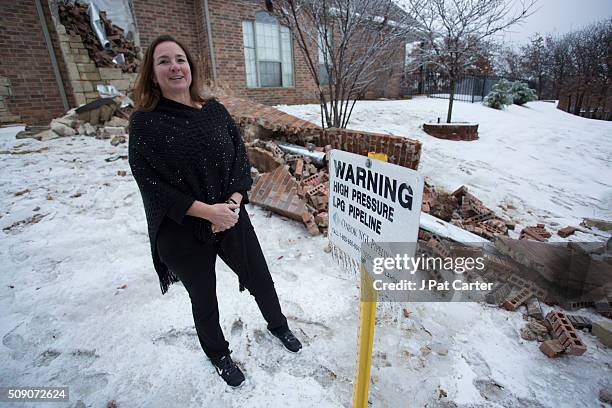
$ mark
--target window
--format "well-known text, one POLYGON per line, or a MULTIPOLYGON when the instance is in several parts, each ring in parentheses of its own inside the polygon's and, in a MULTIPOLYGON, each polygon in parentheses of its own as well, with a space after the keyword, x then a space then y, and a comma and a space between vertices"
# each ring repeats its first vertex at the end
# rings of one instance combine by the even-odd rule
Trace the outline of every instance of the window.
POLYGON ((319 81, 321 85, 329 85, 329 74, 327 68, 325 64, 325 57, 328 61, 328 65, 331 65, 331 55, 329 50, 328 45, 332 46, 332 33, 329 29, 326 31, 327 37, 327 42, 325 41, 323 32, 319 32, 318 39, 318 50, 319 72, 319 81))
POLYGON ((275 17, 264 11, 256 12, 256 21, 243 21, 243 40, 245 60, 247 87, 293 87, 292 43, 289 28, 279 25, 275 17))

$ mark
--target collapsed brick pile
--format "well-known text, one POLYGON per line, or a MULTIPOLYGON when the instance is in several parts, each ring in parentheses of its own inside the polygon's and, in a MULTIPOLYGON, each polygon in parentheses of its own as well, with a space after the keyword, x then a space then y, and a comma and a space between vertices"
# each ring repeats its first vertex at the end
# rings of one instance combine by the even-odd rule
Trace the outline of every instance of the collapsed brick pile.
POLYGON ((106 12, 100 11, 100 18, 104 26, 110 45, 111 50, 105 50, 91 27, 87 4, 82 4, 78 2, 73 4, 67 2, 59 4, 58 9, 61 23, 65 26, 66 30, 69 35, 78 35, 82 38, 84 47, 88 52, 89 56, 95 63, 97 67, 114 67, 113 58, 116 54, 123 53, 126 63, 121 65, 122 71, 132 73, 136 72, 139 65, 138 55, 139 49, 134 44, 132 40, 125 37, 123 29, 113 24, 106 17, 106 12))
POLYGON ((61 137, 69 137, 77 135, 94 137, 98 139, 111 139, 110 143, 114 146, 127 142, 127 133, 129 113, 129 108, 120 108, 120 97, 114 98, 103 98, 80 107, 71 109, 61 117, 52 120, 49 126, 37 126, 33 127, 27 126, 25 130, 17 133, 16 139, 30 138, 45 141, 61 137))
MULTIPOLYGON (((246 144, 249 158, 256 168, 267 173, 260 175, 256 175, 251 193, 251 201, 293 219, 301 220, 312 235, 327 234, 328 222, 329 178, 327 167, 318 168, 310 157, 300 154, 285 153, 274 141, 266 141, 256 140, 246 144)), ((324 148, 311 146, 312 150, 321 153, 331 150, 330 146, 324 148)))
POLYGON ((491 240, 497 235, 507 235, 509 229, 514 229, 514 223, 500 218, 493 211, 488 208, 477 198, 473 194, 469 193, 467 187, 462 186, 451 194, 441 192, 437 192, 433 186, 426 185, 423 194, 423 198, 422 211, 433 215, 443 220, 450 222, 454 225, 487 239, 491 240))
MULTIPOLYGON (((498 216, 490 209, 485 206, 481 201, 468 191, 467 186, 461 186, 451 194, 441 191, 437 191, 436 188, 426 183, 423 194, 422 212, 428 213, 436 217, 491 241, 497 236, 508 236, 508 230, 514 230, 516 224, 510 220, 505 220, 498 216)), ((544 223, 525 227, 519 233, 519 239, 526 239, 544 242, 551 238, 551 233, 545 229, 544 223)), ((557 233, 561 237, 566 238, 579 229, 568 226, 560 229, 557 233)))
MULTIPOLYGON (((553 305, 558 302, 552 294, 528 278, 523 278, 525 271, 515 259, 493 255, 478 247, 466 247, 421 229, 419 233, 419 255, 447 258, 454 258, 463 256, 484 257, 486 268, 482 271, 466 271, 465 275, 468 282, 484 282, 493 284, 492 290, 486 294, 485 300, 488 304, 495 305, 508 311, 518 311, 524 306, 523 318, 528 322, 520 331, 520 337, 525 340, 539 342, 539 349, 546 355, 551 358, 565 354, 578 356, 585 353, 586 345, 578 334, 579 331, 590 332, 595 335, 605 344, 611 345, 612 339, 610 325, 594 323, 586 316, 566 314, 559 310, 554 310, 544 315, 541 302, 553 305)), ((612 317, 612 309, 608 300, 604 297, 601 301, 600 309, 596 308, 603 316, 612 317)), ((439 282, 444 281, 440 270, 426 269, 431 278, 439 282)), ((582 304, 567 304, 568 309, 576 309, 586 306, 582 304)))

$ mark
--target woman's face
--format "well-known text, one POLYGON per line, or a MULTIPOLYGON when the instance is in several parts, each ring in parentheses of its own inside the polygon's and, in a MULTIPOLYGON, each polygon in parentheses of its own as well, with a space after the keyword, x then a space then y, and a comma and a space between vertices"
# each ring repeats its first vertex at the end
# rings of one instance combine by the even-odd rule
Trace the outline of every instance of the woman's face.
POLYGON ((167 41, 159 44, 155 48, 153 56, 154 72, 154 81, 159 87, 163 96, 167 97, 170 96, 188 93, 192 80, 190 67, 184 51, 179 45, 173 42, 167 41))

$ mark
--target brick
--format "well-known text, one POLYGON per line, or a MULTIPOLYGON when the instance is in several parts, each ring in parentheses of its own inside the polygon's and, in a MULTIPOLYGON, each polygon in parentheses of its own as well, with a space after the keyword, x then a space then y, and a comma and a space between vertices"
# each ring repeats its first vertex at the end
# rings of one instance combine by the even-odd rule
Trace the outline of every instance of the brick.
POLYGON ((99 73, 97 72, 81 72, 80 75, 81 80, 90 81, 98 81, 101 79, 99 73))
POLYGON ((298 221, 302 221, 302 215, 306 210, 306 203, 297 196, 298 183, 293 179, 285 166, 280 166, 272 172, 266 173, 260 176, 256 184, 251 191, 251 201, 255 204, 260 205, 268 209, 298 221))
POLYGON ((533 297, 527 301, 527 315, 534 318, 538 320, 542 320, 544 319, 544 315, 539 301, 536 297, 533 297))
POLYGON ((247 154, 251 163, 255 167, 260 171, 265 173, 273 171, 283 164, 282 160, 277 158, 270 152, 265 149, 258 147, 251 146, 247 148, 247 154))
POLYGON ((552 324, 554 336, 557 337, 568 354, 576 355, 578 356, 584 354, 586 347, 567 318, 563 312, 559 311, 552 311, 547 314, 546 318, 552 324))
POLYGON ((100 75, 101 79, 108 80, 119 80, 123 78, 121 69, 119 68, 100 67, 99 70, 100 75))
POLYGON ((73 81, 81 79, 80 78, 80 74, 78 68, 78 66, 74 63, 67 63, 66 66, 69 76, 73 81))
POLYGON ((538 224, 535 226, 528 226, 523 229, 520 233, 519 239, 530 239, 540 241, 542 242, 551 237, 551 235, 545 228, 543 224, 538 224))
POLYGON ((485 301, 489 304, 500 305, 510 294, 512 288, 511 284, 498 282, 493 287, 491 291, 485 295, 485 301))
POLYGON ((127 91, 130 87, 130 81, 127 79, 120 79, 118 80, 111 80, 110 83, 115 86, 118 91, 122 91, 123 92, 127 91))
POLYGON ((79 73, 88 73, 97 72, 97 67, 92 63, 87 63, 85 64, 81 63, 76 64, 76 65, 78 69, 79 73))
POLYGON ((608 348, 612 348, 612 322, 608 320, 603 321, 592 322, 592 334, 598 338, 600 342, 607 346, 608 348))
POLYGON ((78 93, 89 92, 93 92, 94 90, 93 85, 88 81, 72 81, 71 84, 75 93, 80 92, 78 93))
POLYGON ((588 331, 592 331, 592 320, 587 317, 577 315, 573 315, 567 314, 566 316, 569 321, 575 329, 580 330, 587 329, 588 331))
POLYGON ((83 55, 79 54, 77 55, 73 55, 72 58, 75 63, 90 63, 91 61, 91 60, 88 55, 83 55))
POLYGON ((565 238, 573 234, 577 229, 573 227, 569 226, 565 226, 567 227, 562 228, 557 231, 557 234, 562 237, 565 238))
POLYGON ((550 358, 553 358, 558 356, 564 352, 564 348, 558 339, 554 339, 550 340, 547 340, 541 343, 539 347, 540 351, 541 351, 550 358))
POLYGON ((506 299, 502 304, 503 308, 509 311, 513 311, 523 304, 533 296, 533 292, 528 288, 524 288, 516 295, 506 299))

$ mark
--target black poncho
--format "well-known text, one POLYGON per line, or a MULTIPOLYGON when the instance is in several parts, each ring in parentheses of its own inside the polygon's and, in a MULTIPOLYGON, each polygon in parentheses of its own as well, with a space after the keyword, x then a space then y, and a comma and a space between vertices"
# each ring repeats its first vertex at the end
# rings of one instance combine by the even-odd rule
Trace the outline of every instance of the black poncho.
POLYGON ((165 215, 183 226, 186 217, 196 236, 205 242, 213 239, 210 221, 185 215, 195 199, 210 204, 225 202, 234 192, 240 192, 244 196, 243 203, 249 202, 246 192, 251 186, 250 165, 238 128, 226 108, 216 100, 209 100, 200 110, 162 97, 154 110, 150 112, 135 112, 131 115, 129 129, 129 164, 142 196, 146 217, 154 267, 159 277, 162 294, 166 292, 170 284, 179 280, 160 259, 157 250, 156 241, 159 229, 165 215))

